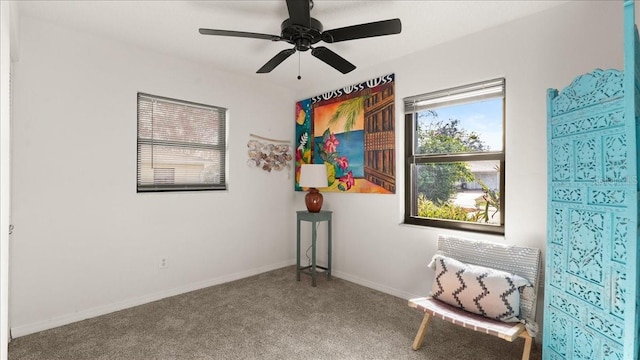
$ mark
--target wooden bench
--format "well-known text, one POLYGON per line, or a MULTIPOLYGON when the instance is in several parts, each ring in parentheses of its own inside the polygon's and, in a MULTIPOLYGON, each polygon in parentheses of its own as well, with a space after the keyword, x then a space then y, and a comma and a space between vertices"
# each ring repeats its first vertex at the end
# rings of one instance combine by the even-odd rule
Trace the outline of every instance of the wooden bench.
MULTIPOLYGON (((540 271, 541 253, 539 249, 486 242, 453 237, 439 236, 437 253, 457 260, 467 264, 477 265, 507 272, 518 275, 528 280, 533 286, 520 293, 520 318, 525 319, 531 326, 531 331, 535 331, 535 314, 540 271)), ((524 338, 525 342, 522 360, 529 360, 533 337, 522 323, 508 323, 495 320, 471 313, 430 297, 424 297, 409 300, 409 306, 417 309, 425 314, 412 346, 413 350, 418 350, 422 345, 428 325, 433 317, 438 318, 463 327, 495 336, 511 342, 520 337, 524 338)))

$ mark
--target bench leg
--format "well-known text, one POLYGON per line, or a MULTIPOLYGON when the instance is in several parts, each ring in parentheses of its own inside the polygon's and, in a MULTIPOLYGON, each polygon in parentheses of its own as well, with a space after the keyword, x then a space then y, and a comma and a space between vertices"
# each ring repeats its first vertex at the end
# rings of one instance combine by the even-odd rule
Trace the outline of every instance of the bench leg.
POLYGON ((529 360, 532 344, 533 338, 528 334, 529 333, 525 331, 519 335, 525 339, 525 341, 523 353, 522 360, 529 360))
POLYGON ((415 338, 412 346, 413 350, 418 350, 422 345, 426 331, 430 322, 432 316, 430 314, 426 313, 419 328, 415 338))

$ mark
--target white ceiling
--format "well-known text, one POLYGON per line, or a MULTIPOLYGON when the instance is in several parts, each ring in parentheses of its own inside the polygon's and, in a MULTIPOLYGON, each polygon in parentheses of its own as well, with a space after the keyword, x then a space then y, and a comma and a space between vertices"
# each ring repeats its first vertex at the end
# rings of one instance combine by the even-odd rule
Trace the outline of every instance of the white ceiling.
MULTIPOLYGON (((291 56, 269 74, 256 74, 256 70, 280 51, 292 47, 288 43, 254 39, 199 35, 198 28, 206 28, 242 31, 280 35, 280 25, 288 16, 285 0, 185 1, 79 1, 20 1, 18 3, 18 14, 64 25, 87 33, 128 43, 142 48, 207 64, 218 69, 268 81, 293 89, 302 89, 316 82, 344 76, 311 55, 309 51, 291 56), (303 80, 296 80, 299 64, 303 80)), ((461 0, 361 1, 315 0, 311 15, 322 23, 325 30, 363 23, 400 17, 402 24, 402 34, 328 44, 318 43, 329 48, 357 66, 356 74, 360 69, 410 54, 417 51, 556 6, 567 1, 522 0, 518 1, 461 0)))

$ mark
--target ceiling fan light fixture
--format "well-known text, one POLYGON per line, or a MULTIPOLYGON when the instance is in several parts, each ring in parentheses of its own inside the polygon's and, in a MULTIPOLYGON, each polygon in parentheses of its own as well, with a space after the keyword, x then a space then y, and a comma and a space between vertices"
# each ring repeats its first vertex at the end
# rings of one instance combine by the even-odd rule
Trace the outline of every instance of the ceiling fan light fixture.
POLYGON ((311 41, 308 39, 303 37, 296 39, 296 44, 295 49, 303 52, 309 50, 311 47, 311 41))

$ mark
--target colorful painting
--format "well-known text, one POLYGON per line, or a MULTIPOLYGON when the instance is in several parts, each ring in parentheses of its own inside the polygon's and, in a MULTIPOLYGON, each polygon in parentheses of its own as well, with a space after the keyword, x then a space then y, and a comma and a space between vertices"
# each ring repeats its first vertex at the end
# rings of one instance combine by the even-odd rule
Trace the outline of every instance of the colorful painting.
POLYGON ((326 164, 329 186, 320 191, 390 194, 395 193, 395 103, 394 74, 389 74, 371 80, 322 94, 296 103, 296 165, 295 190, 303 190, 298 184, 301 164, 326 164))

